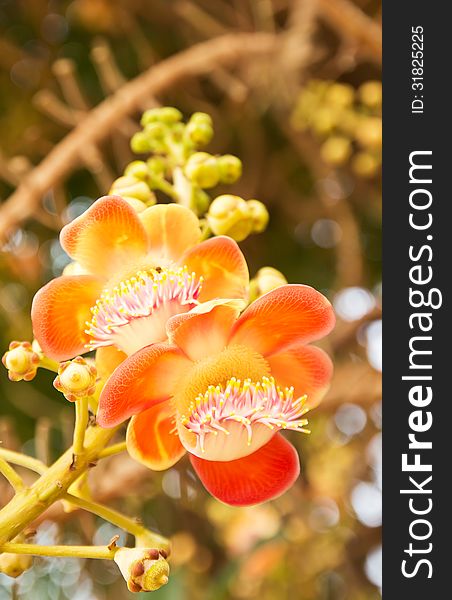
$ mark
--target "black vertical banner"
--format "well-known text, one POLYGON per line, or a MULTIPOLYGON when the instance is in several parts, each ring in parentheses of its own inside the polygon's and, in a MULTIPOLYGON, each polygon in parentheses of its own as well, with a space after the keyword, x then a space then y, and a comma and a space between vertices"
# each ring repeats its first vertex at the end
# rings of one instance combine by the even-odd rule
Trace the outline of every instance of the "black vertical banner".
POLYGON ((450 428, 452 397, 452 348, 450 342, 452 330, 451 296, 452 262, 452 171, 451 156, 452 124, 451 119, 452 91, 449 41, 452 37, 445 4, 413 0, 407 2, 386 1, 383 8, 383 76, 384 92, 383 115, 384 316, 383 321, 384 462, 383 593, 388 600, 403 598, 414 600, 451 598, 450 575, 452 571, 449 546, 452 535, 451 515, 452 499, 452 432, 450 428))

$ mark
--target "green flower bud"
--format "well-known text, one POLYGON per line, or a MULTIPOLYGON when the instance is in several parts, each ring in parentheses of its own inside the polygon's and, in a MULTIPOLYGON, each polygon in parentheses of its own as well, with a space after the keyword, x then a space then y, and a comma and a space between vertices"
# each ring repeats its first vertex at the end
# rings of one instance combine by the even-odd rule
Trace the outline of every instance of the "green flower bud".
POLYGON ((228 154, 218 158, 218 164, 220 172, 220 182, 227 184, 231 184, 237 181, 241 177, 242 171, 242 162, 238 157, 228 154))
POLYGON ((193 208, 198 216, 204 215, 208 209, 210 204, 211 200, 210 196, 200 188, 195 188, 193 191, 192 202, 193 200, 193 208))
POLYGON ((141 125, 145 126, 151 123, 160 122, 168 124, 178 123, 183 117, 182 113, 176 108, 172 107, 156 107, 158 108, 147 109, 143 114, 141 120, 141 125))
POLYGON ((269 220, 269 214, 267 209, 263 203, 257 200, 253 199, 247 202, 248 208, 250 212, 252 220, 252 231, 255 233, 259 233, 263 232, 266 228, 269 220))
POLYGON ((118 566, 127 584, 128 589, 132 592, 151 591, 157 590, 168 583, 169 571, 169 566, 166 560, 166 553, 160 553, 158 549, 152 548, 139 548, 119 548, 114 557, 114 561, 118 566))
POLYGON ((200 112, 196 112, 192 114, 192 115, 189 122, 204 123, 209 125, 213 125, 213 122, 211 117, 208 113, 200 112))
POLYGON ((138 161, 133 161, 126 166, 124 173, 125 175, 129 175, 137 179, 142 180, 146 180, 148 175, 148 168, 146 163, 143 161, 136 160, 138 161))
POLYGON ((211 188, 218 184, 220 175, 218 163, 217 159, 213 156, 204 152, 197 152, 190 157, 187 162, 184 170, 185 174, 190 180, 193 183, 201 188, 211 188))
POLYGON ((259 270, 254 278, 250 282, 250 298, 252 302, 261 296, 272 290, 287 284, 287 281, 284 275, 276 269, 271 267, 264 267, 259 270))
POLYGON ((189 123, 187 124, 185 132, 188 138, 195 146, 199 147, 207 145, 211 140, 213 136, 213 129, 212 125, 206 122, 201 121, 201 122, 191 119, 189 123))
POLYGON ((152 157, 147 160, 147 167, 149 175, 153 177, 164 177, 167 167, 165 159, 160 157, 152 157))
POLYGON ((164 139, 167 133, 167 129, 165 125, 164 125, 159 122, 154 122, 145 126, 144 133, 148 138, 151 142, 154 141, 160 142, 164 139))
POLYGON ((211 204, 207 215, 207 219, 209 226, 214 234, 219 235, 227 235, 238 241, 242 241, 251 233, 253 226, 253 222, 247 202, 238 196, 230 195, 220 195, 211 204))
POLYGON ((324 142, 321 148, 321 156, 326 163, 337 166, 346 162, 351 155, 352 149, 351 143, 349 139, 341 136, 332 136, 324 142))
POLYGON ((137 154, 142 154, 146 153, 151 152, 152 146, 151 141, 145 133, 141 131, 134 134, 131 139, 130 144, 132 151, 137 154))

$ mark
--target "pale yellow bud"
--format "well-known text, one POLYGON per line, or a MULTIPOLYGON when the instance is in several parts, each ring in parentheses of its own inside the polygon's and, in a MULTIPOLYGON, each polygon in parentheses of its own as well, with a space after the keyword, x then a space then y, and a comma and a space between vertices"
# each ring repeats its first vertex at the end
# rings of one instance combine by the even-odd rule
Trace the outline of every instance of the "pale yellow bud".
POLYGON ((214 234, 219 235, 227 235, 238 241, 242 241, 251 233, 253 226, 253 222, 250 210, 247 202, 240 197, 233 195, 221 195, 216 198, 210 206, 207 216, 207 220, 210 227, 214 234))
POLYGON ((11 381, 19 381, 23 380, 28 381, 32 380, 35 376, 40 362, 39 355, 32 349, 32 345, 28 342, 24 342, 12 341, 9 345, 8 351, 3 355, 2 360, 3 365, 8 369, 8 376, 11 381))
POLYGON ((114 560, 118 566, 127 584, 129 591, 133 592, 150 591, 154 591, 167 584, 169 579, 169 566, 166 560, 166 553, 154 548, 119 548, 114 557, 114 560))
POLYGON ((21 575, 32 566, 33 562, 33 557, 29 555, 23 555, 11 553, 2 553, 0 556, 0 572, 13 578, 17 578, 21 575))
POLYGON ((188 160, 184 170, 186 175, 190 180, 191 182, 200 187, 205 189, 213 187, 218 184, 220 175, 218 162, 215 157, 205 152, 196 152, 188 160))
POLYGON ((137 160, 132 162, 128 164, 124 171, 124 175, 133 177, 139 180, 146 180, 148 176, 148 168, 146 162, 137 160))
POLYGON ((252 229, 254 233, 260 233, 264 231, 267 226, 269 219, 269 214, 267 208, 262 202, 252 199, 247 202, 248 208, 251 214, 252 222, 253 224, 252 229))
POLYGON ((58 371, 58 375, 53 382, 54 387, 64 394, 64 395, 70 402, 94 394, 97 374, 96 368, 85 359, 81 357, 76 357, 75 359, 61 363, 58 371))
POLYGON ((377 108, 381 106, 382 102, 382 85, 380 81, 368 81, 361 85, 358 91, 359 97, 362 102, 367 106, 371 108, 377 108))
POLYGON ((241 176, 242 172, 242 164, 241 160, 237 157, 233 155, 223 155, 218 158, 218 165, 220 174, 220 178, 221 182, 227 184, 231 184, 238 180, 241 176))
POLYGON ((321 148, 321 155, 324 161, 335 166, 341 165, 347 161, 351 154, 352 148, 350 140, 344 137, 338 136, 332 136, 324 142, 321 148))
POLYGON ((284 275, 276 269, 272 267, 262 267, 257 273, 250 283, 250 290, 251 300, 254 300, 272 290, 287 284, 287 281, 284 275))
POLYGON ((133 198, 149 205, 155 204, 156 201, 155 196, 145 181, 140 180, 130 175, 118 178, 114 181, 110 190, 109 193, 120 196, 124 198, 133 198))

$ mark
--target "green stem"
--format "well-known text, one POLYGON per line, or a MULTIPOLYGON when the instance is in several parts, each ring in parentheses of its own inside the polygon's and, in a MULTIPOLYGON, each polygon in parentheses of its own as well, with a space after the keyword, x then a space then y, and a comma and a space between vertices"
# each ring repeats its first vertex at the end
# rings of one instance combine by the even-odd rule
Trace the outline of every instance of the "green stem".
POLYGON ((98 516, 135 536, 140 546, 144 545, 163 549, 169 552, 169 543, 167 539, 156 533, 150 531, 132 518, 126 516, 115 510, 87 499, 74 496, 66 492, 64 499, 76 506, 97 515, 98 516))
POLYGON ((120 442, 112 445, 103 450, 99 455, 99 459, 105 458, 125 451, 127 449, 127 445, 125 441, 124 442, 120 442))
POLYGON ((21 491, 26 487, 22 479, 14 469, 4 458, 0 458, 0 472, 8 481, 15 491, 17 493, 21 491))
POLYGON ((54 557, 90 558, 97 559, 106 559, 113 560, 115 555, 119 548, 114 546, 111 549, 107 546, 75 546, 63 545, 49 546, 21 543, 6 542, 0 546, 0 553, 5 552, 10 553, 54 557))
POLYGON ((24 467, 39 474, 44 474, 48 467, 42 462, 37 459, 28 456, 18 452, 13 451, 8 449, 0 448, 0 457, 13 464, 24 467))
POLYGON ((65 452, 32 486, 21 491, 0 511, 0 545, 12 539, 44 512, 52 504, 63 497, 70 485, 80 477, 90 466, 94 466, 100 453, 114 436, 118 428, 104 429, 97 426, 88 427, 85 438, 84 452, 78 458, 74 465, 72 448, 65 452))
POLYGON ((75 401, 75 407, 76 415, 74 432, 73 445, 74 454, 76 459, 84 452, 84 444, 85 434, 89 416, 88 413, 88 398, 85 397, 75 401))

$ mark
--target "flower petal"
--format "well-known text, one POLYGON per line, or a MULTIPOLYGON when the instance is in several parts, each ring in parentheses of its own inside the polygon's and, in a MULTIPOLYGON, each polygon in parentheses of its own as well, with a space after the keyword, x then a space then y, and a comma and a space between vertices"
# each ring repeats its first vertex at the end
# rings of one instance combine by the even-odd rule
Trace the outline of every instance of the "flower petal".
POLYGON ((150 244, 150 250, 153 256, 157 256, 162 258, 166 261, 178 261, 182 255, 186 250, 200 241, 201 237, 201 232, 198 219, 190 209, 176 204, 169 204, 165 205, 156 205, 148 208, 138 215, 147 233, 150 244))
POLYGON ((174 465, 186 452, 180 441, 176 431, 174 409, 170 402, 163 402, 148 409, 136 416, 132 417, 127 430, 127 446, 129 454, 136 460, 151 469, 159 471, 167 469, 174 465))
POLYGON ((34 335, 46 355, 54 360, 63 361, 88 351, 85 347, 89 337, 85 334, 86 321, 91 319, 90 308, 94 305, 102 290, 103 280, 91 275, 80 275, 78 276, 62 276, 54 279, 38 291, 33 300, 31 313, 34 335))
POLYGON ((217 236, 201 243, 187 251, 181 259, 180 263, 187 266, 190 271, 194 271, 199 276, 204 276, 204 281, 199 300, 203 302, 215 298, 240 298, 247 299, 248 295, 249 273, 245 258, 236 242, 227 236, 217 236))
POLYGON ((251 304, 244 312, 235 324, 231 337, 230 343, 249 345, 266 357, 292 345, 305 344, 318 339, 329 333, 335 324, 335 316, 331 305, 327 298, 310 286, 292 284, 283 286, 269 292, 251 304))
POLYGON ((127 357, 125 353, 113 346, 104 346, 106 347, 101 347, 96 350, 95 361, 98 374, 101 379, 106 380, 113 372, 127 357))
POLYGON ((189 312, 175 316, 168 320, 166 325, 169 341, 179 347, 194 362, 207 356, 211 356, 223 350, 226 345, 232 326, 245 303, 238 299, 218 299, 200 304, 189 312))
POLYGON ((216 498, 227 504, 238 506, 246 506, 260 503, 274 498, 285 492, 296 480, 300 471, 298 454, 293 446, 278 433, 267 444, 254 453, 243 458, 227 462, 206 461, 193 455, 189 455, 192 465, 207 490, 216 498))
POLYGON ((183 354, 180 350, 165 343, 160 343, 145 347, 129 357, 116 368, 103 389, 100 397, 97 421, 101 427, 113 427, 130 417, 168 399, 172 394, 180 378, 192 364, 183 354))
POLYGON ((106 196, 99 199, 82 214, 62 229, 60 237, 61 244, 68 254, 90 272, 109 278, 119 269, 123 269, 125 264, 135 262, 142 259, 148 248, 148 241, 145 229, 140 221, 136 212, 126 201, 117 196, 106 196))
POLYGON ((300 345, 291 348, 283 352, 267 357, 272 375, 280 387, 294 387, 296 398, 307 395, 307 401, 306 405, 312 408, 318 405, 327 391, 329 386, 333 371, 332 361, 324 351, 317 347, 300 345))

